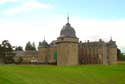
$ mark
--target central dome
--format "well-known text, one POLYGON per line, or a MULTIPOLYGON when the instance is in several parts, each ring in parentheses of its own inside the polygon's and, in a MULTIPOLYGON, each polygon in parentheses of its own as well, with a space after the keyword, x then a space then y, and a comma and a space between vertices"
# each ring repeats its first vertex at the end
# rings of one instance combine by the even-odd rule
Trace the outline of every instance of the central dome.
POLYGON ((68 21, 66 25, 64 25, 60 33, 60 37, 67 37, 76 38, 76 34, 74 28, 72 27, 71 26, 69 22, 69 16, 67 19, 68 21))

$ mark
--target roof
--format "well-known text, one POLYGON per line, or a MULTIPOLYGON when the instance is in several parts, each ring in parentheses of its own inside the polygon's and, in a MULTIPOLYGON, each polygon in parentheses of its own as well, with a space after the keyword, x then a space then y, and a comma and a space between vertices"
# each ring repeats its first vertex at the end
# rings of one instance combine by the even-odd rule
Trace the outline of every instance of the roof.
POLYGON ((70 25, 69 20, 69 15, 67 18, 67 24, 62 27, 64 28, 62 28, 60 33, 60 37, 67 37, 76 38, 76 34, 74 28, 70 25))
POLYGON ((15 54, 16 52, 16 57, 25 56, 37 56, 38 54, 38 52, 36 51, 16 51, 15 54))
POLYGON ((44 40, 42 41, 44 42, 39 42, 39 48, 45 48, 49 47, 48 43, 44 40))

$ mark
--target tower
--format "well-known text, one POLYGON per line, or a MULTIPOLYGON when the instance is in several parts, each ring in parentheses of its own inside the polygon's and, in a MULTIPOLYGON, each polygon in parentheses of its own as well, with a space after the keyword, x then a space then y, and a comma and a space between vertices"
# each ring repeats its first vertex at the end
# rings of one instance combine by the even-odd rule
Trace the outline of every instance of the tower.
POLYGON ((117 62, 117 47, 116 42, 111 39, 113 38, 111 38, 107 45, 108 45, 108 60, 109 64, 116 64, 117 62))
POLYGON ((71 26, 69 22, 69 17, 67 17, 67 21, 66 25, 64 25, 60 33, 60 35, 57 39, 57 50, 58 54, 57 61, 57 65, 77 65, 78 63, 78 37, 77 39, 76 34, 74 28, 72 27, 71 26))
POLYGON ((49 56, 48 51, 49 45, 48 44, 45 40, 45 37, 43 41, 44 42, 39 42, 38 53, 38 61, 41 63, 48 63, 48 54, 49 56))

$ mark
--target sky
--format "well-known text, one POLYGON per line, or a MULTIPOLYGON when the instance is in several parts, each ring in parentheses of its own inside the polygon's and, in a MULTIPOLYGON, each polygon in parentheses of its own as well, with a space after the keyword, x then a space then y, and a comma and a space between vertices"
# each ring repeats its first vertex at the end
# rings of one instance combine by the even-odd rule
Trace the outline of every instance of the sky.
POLYGON ((9 40, 9 41, 12 45, 25 47, 25 46, 28 41, 35 42, 36 46, 38 46, 38 41, 43 41, 45 36, 46 41, 49 43, 54 40, 56 40, 59 36, 62 28, 67 22, 67 15, 68 13, 70 20, 69 18, 70 23, 75 30, 76 32, 77 37, 79 37, 79 41, 80 40, 84 42, 87 40, 94 41, 98 41, 100 38, 107 42, 109 41, 111 37, 117 44, 119 49, 120 48, 124 53, 125 51, 125 37, 124 39, 125 33, 125 10, 124 12, 125 6, 125 0, 0 0, 0 43, 4 40, 9 40))

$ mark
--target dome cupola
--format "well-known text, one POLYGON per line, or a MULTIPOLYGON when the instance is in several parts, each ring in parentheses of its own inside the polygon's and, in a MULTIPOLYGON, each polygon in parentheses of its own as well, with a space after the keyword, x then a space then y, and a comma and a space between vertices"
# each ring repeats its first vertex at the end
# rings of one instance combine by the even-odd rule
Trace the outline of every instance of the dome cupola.
POLYGON ((69 17, 67 17, 67 24, 63 26, 63 27, 60 33, 60 37, 65 37, 76 38, 76 34, 74 28, 70 25, 69 21, 69 17))

